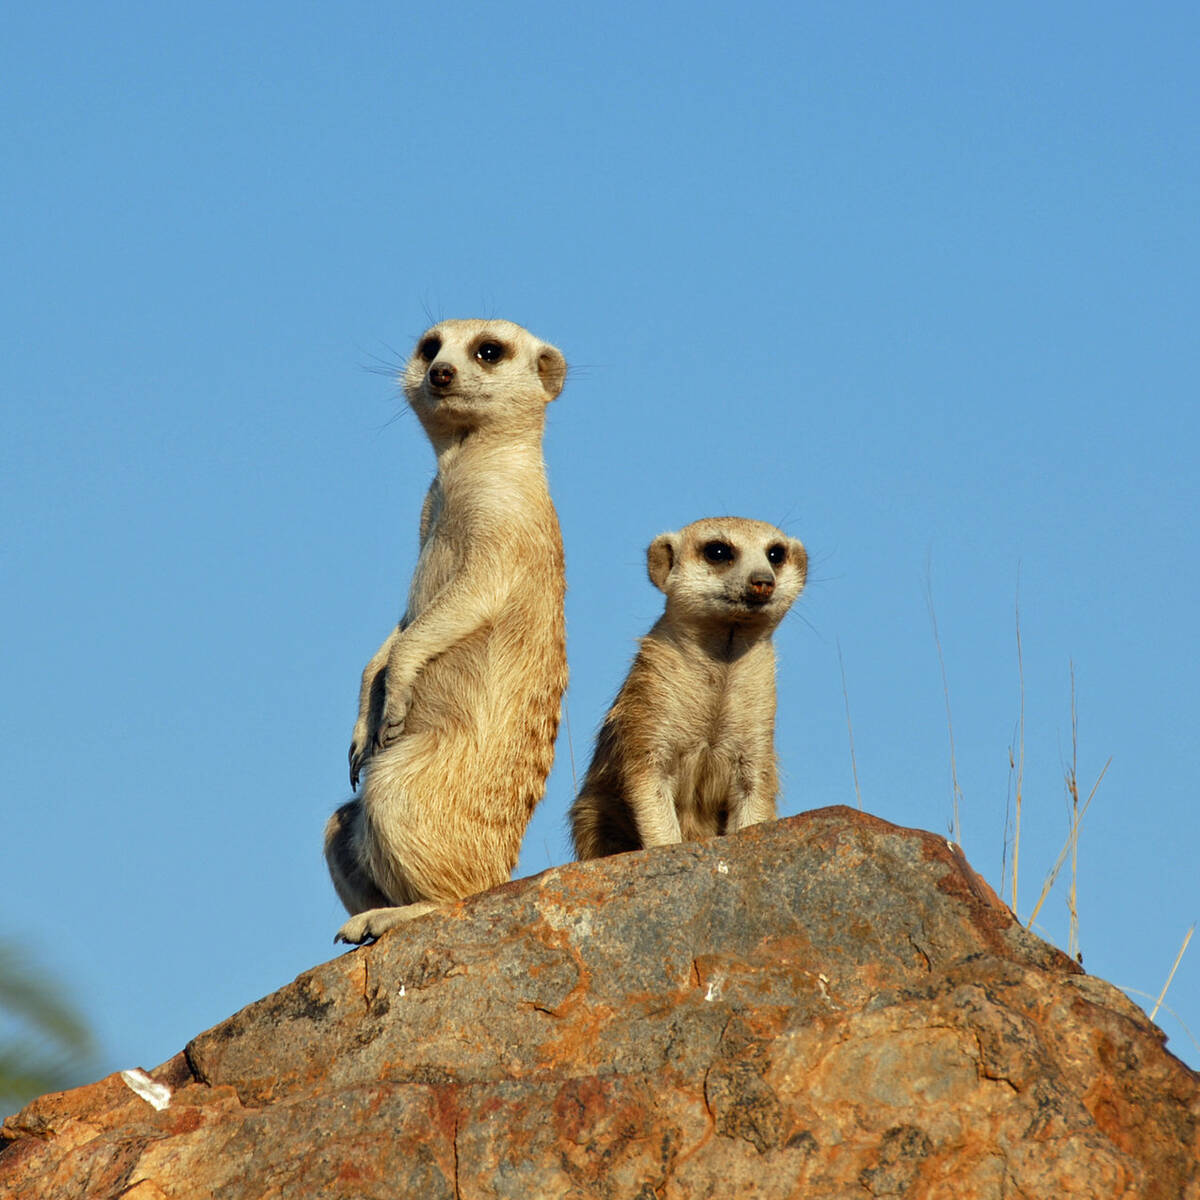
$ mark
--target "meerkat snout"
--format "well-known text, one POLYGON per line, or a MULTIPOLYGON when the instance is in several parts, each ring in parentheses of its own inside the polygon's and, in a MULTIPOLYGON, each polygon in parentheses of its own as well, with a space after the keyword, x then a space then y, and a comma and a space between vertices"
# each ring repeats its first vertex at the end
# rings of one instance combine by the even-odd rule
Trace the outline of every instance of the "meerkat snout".
POLYGON ((747 599, 754 603, 766 603, 771 597, 775 589, 775 577, 773 572, 759 569, 751 573, 748 580, 748 588, 747 599))
POLYGON ((436 388, 444 388, 449 386, 457 373, 456 368, 449 364, 443 362, 439 362, 431 366, 428 373, 429 382, 436 388))

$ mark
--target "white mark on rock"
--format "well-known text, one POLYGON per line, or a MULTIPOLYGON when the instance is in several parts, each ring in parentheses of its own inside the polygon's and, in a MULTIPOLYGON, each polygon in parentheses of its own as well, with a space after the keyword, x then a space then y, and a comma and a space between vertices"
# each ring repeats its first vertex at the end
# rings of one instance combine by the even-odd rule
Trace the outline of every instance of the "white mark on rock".
POLYGON ((955 850, 955 844, 951 841, 947 839, 946 844, 948 849, 953 853, 955 850))
POLYGON ((158 1112, 166 1109, 170 1104, 171 1091, 167 1086, 156 1081, 140 1069, 122 1070, 121 1076, 130 1089, 153 1106, 158 1112))
POLYGON ((555 906, 543 911, 542 916, 550 926, 557 930, 568 930, 572 936, 585 938, 592 936, 593 929, 592 922, 592 914, 587 911, 581 913, 564 911, 555 906))
POLYGON ((721 860, 718 863, 716 868, 719 874, 729 874, 729 866, 725 861, 721 860))
POLYGON ((405 984, 401 983, 398 990, 398 994, 400 997, 404 997, 406 993, 405 984))
POLYGON ((704 998, 706 1002, 711 1002, 720 998, 722 987, 726 977, 722 974, 718 974, 707 984, 706 994, 704 998))

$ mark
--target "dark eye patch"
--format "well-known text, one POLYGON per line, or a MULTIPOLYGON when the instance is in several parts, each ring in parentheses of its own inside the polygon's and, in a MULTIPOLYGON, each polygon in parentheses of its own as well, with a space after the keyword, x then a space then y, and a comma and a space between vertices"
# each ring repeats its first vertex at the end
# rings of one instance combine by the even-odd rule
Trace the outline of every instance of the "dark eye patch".
POLYGON ((786 560, 787 554, 785 546, 777 543, 769 547, 767 551, 767 558, 769 563, 775 566, 781 565, 786 560))
POLYGON ((492 364, 499 362, 506 356, 506 347, 500 342, 489 340, 480 344, 475 351, 475 358, 483 363, 492 364))
POLYGON ((440 339, 436 337, 428 337, 421 342, 418 348, 418 355, 426 362, 432 362, 441 349, 442 343, 440 339))
POLYGON ((732 562, 735 556, 733 548, 728 543, 718 540, 713 540, 706 543, 701 549, 704 558, 710 563, 715 564, 732 562))

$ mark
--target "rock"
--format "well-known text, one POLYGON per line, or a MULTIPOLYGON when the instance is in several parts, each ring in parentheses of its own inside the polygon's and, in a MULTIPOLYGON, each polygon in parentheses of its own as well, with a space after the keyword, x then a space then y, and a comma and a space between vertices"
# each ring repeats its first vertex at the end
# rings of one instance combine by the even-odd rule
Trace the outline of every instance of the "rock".
POLYGON ((118 1074, 85 1088, 40 1098, 2 1126, 0 1195, 49 1198, 346 1197, 494 1198, 909 1197, 931 1200, 1085 1197, 1200 1200, 1200 1077, 1166 1051, 1162 1034, 1132 1002, 1026 931, 946 840, 834 807, 718 839, 557 868, 457 904, 322 965, 198 1037, 151 1076, 172 1093, 161 1111, 118 1074))

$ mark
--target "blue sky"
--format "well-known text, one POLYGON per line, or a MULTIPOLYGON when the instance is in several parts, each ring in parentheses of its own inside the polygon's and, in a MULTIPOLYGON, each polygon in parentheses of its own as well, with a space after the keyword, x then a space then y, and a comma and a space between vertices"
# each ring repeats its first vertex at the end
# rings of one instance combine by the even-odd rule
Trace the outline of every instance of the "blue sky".
MULTIPOLYGON (((813 560, 808 590, 778 633, 782 814, 854 800, 846 698, 865 808, 896 823, 947 832, 953 811, 946 705, 928 609, 932 597, 946 666, 965 853, 999 888, 1021 704, 1015 634, 1019 603, 1026 730, 1018 908, 1026 916, 1067 834, 1073 663, 1084 792, 1112 758, 1083 827, 1077 876, 1083 964, 1111 982, 1155 996, 1200 905, 1196 873, 1198 503, 1200 17, 1193 6, 739 4, 461 6, 426 14, 414 6, 47 4, 11 12, 0 53, 4 145, 0 504, 3 845, 0 930, 76 993, 102 1043, 88 1075, 165 1060, 196 1033, 328 957, 342 916, 319 853, 323 820, 347 796, 346 757, 361 668, 398 616, 414 561, 418 512, 433 456, 389 376, 432 317, 491 315, 515 319, 562 348, 574 370, 550 417, 545 448, 568 557, 569 731, 521 855, 522 875, 566 860, 565 815, 596 727, 661 599, 644 577, 644 548, 658 532, 722 512, 772 520, 804 540, 813 560)), ((1181 963, 1166 1002, 1200 1039, 1200 948, 1181 963)), ((1063 882, 1038 915, 1041 933, 1067 946, 1063 882)), ((1174 1015, 1159 1013, 1173 1050, 1196 1065, 1200 1050, 1174 1015)))

